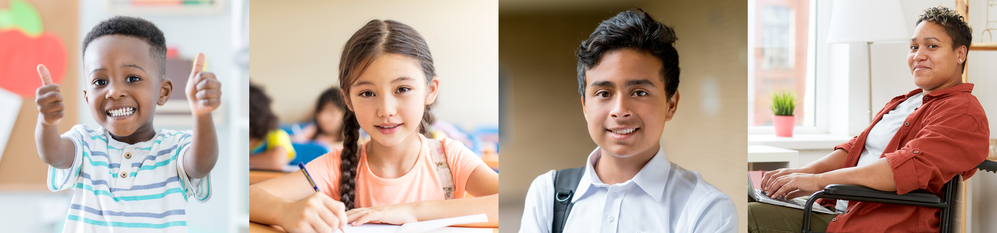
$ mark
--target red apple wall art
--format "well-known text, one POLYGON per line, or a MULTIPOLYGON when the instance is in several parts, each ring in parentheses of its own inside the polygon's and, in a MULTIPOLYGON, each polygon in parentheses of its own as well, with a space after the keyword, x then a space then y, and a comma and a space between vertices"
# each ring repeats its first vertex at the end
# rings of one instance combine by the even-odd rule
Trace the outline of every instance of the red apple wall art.
POLYGON ((40 15, 34 7, 22 0, 11 0, 8 9, 0 8, 0 87, 23 97, 34 98, 35 90, 42 85, 38 80, 38 75, 35 68, 39 64, 45 64, 51 73, 54 83, 61 83, 67 66, 66 51, 60 38, 55 35, 44 32, 40 15))

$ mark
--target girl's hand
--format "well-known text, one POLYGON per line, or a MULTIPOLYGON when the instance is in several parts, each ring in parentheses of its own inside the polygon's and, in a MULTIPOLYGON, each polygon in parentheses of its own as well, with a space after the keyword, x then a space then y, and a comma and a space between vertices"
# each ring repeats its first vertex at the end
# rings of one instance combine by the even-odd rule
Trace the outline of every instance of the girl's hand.
POLYGON ((824 184, 820 181, 821 175, 819 174, 792 173, 787 175, 781 176, 771 181, 769 186, 765 188, 772 191, 767 193, 770 198, 777 198, 781 197, 786 199, 790 199, 801 196, 812 194, 823 189, 828 184, 824 184))
POLYGON ((417 215, 415 209, 416 203, 407 203, 403 204, 370 207, 368 208, 356 208, 345 213, 348 215, 348 222, 352 223, 352 226, 358 226, 367 223, 381 223, 397 225, 418 221, 417 215))
POLYGON ((344 204, 331 198, 323 193, 315 193, 296 202, 287 203, 277 207, 283 213, 278 221, 279 225, 289 232, 334 232, 335 229, 341 229, 346 226, 347 221, 347 217, 344 204))

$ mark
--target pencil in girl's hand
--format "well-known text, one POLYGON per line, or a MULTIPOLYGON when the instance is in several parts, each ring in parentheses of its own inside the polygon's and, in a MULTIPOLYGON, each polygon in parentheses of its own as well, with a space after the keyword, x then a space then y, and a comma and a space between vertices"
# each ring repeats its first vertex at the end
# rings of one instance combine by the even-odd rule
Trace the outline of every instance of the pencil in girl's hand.
POLYGON ((315 191, 315 192, 319 192, 319 190, 317 186, 306 169, 303 163, 301 162, 300 161, 298 165, 300 169, 301 169, 308 181, 315 191))

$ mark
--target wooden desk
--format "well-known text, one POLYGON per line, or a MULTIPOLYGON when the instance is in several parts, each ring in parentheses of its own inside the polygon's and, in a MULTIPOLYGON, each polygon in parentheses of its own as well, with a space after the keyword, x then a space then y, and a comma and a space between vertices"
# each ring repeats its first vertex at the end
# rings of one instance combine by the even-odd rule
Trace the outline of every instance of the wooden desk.
POLYGON ((795 167, 799 156, 799 152, 795 150, 784 149, 782 148, 764 145, 748 145, 748 159, 749 167, 751 163, 772 162, 786 162, 789 167, 795 167))
POLYGON ((261 182, 266 180, 284 175, 289 172, 274 171, 260 170, 249 170, 249 185, 261 182))
MULTIPOLYGON (((253 222, 249 222, 249 232, 252 233, 284 233, 285 231, 281 228, 278 226, 270 226, 253 222)), ((494 233, 499 233, 498 228, 492 228, 494 233)))

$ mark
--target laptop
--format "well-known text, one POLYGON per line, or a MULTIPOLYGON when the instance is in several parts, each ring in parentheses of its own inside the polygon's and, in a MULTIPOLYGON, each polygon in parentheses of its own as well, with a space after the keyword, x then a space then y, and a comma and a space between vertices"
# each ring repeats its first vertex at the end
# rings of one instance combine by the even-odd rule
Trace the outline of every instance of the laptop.
MULTIPOLYGON (((790 199, 780 198, 774 199, 769 197, 759 189, 755 189, 752 180, 749 175, 748 182, 748 193, 749 197, 757 202, 792 208, 803 210, 803 206, 806 204, 807 200, 805 197, 801 197, 790 199)), ((812 211, 817 213, 828 214, 837 214, 831 210, 827 209, 815 202, 812 205, 812 211)))

